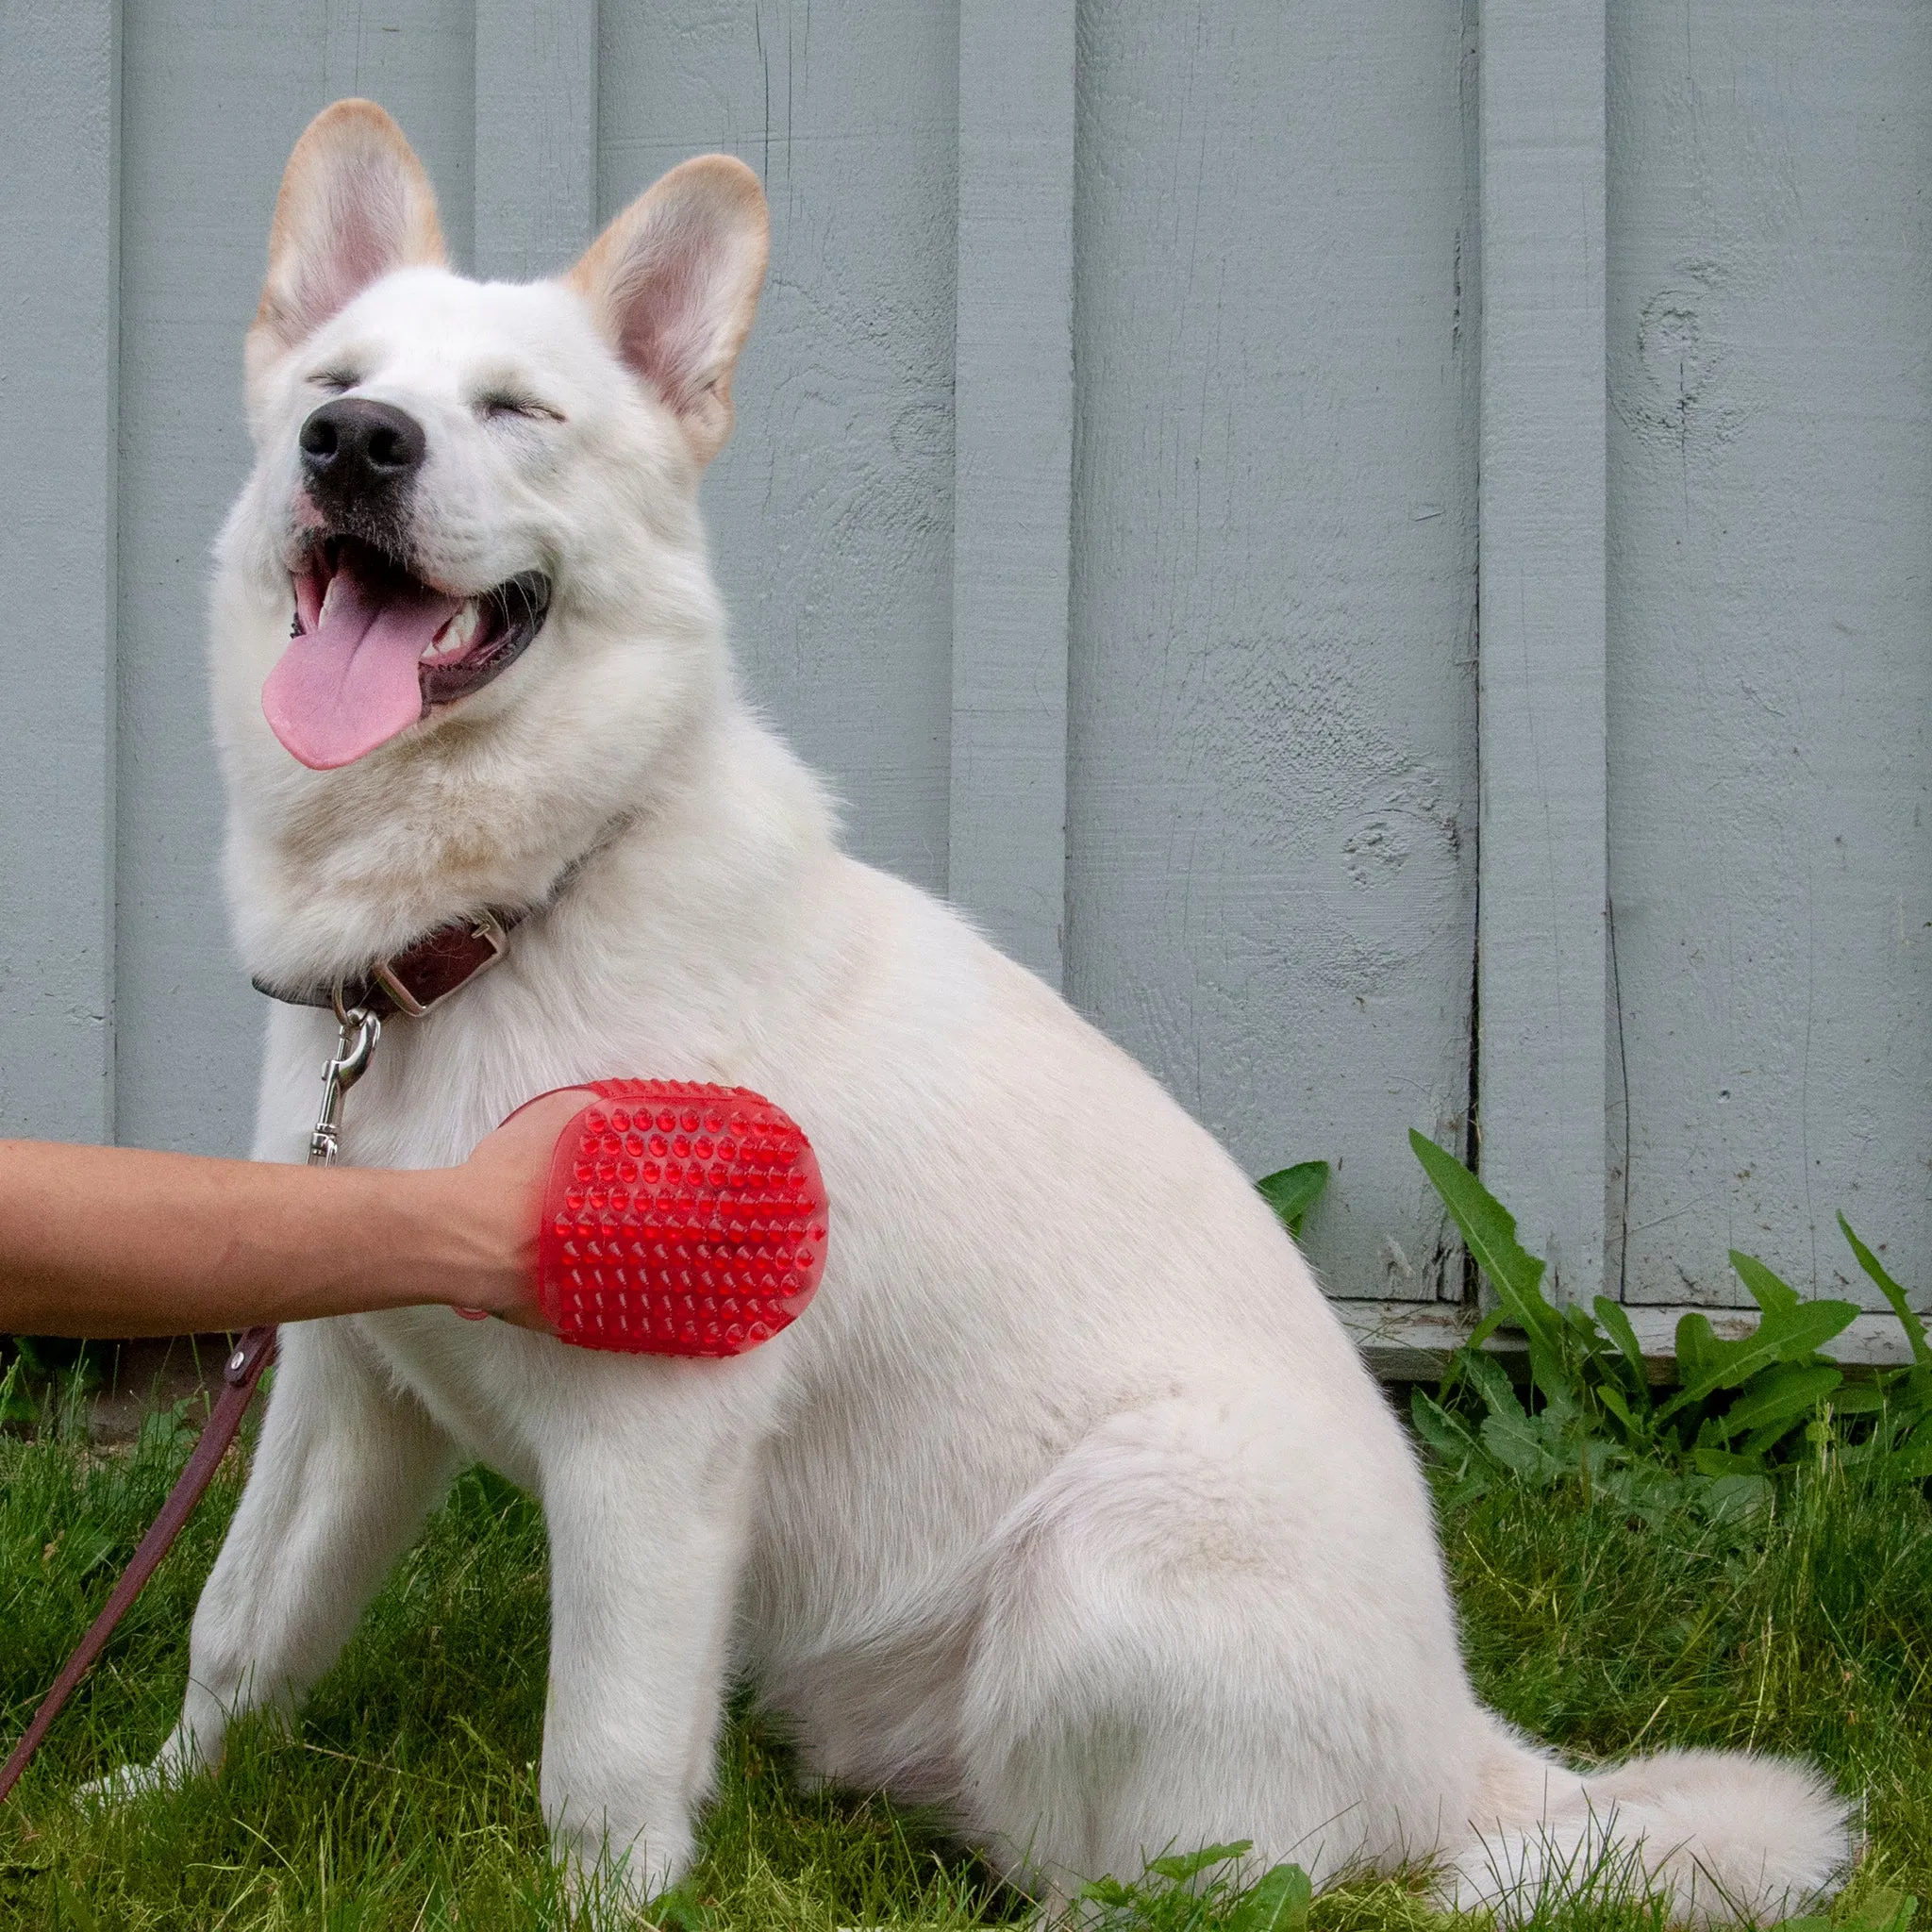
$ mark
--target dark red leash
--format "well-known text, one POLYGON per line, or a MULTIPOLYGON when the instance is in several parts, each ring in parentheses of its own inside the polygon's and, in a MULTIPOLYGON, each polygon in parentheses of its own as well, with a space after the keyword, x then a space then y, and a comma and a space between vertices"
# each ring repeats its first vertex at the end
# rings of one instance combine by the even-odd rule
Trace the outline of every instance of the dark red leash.
MULTIPOLYGON (((257 980, 258 989, 291 1003, 331 1006, 340 1026, 337 1049, 324 1069, 324 1102, 309 1141, 308 1164, 326 1168, 336 1164, 342 1100, 366 1069, 387 1016, 418 1017, 503 957, 508 933, 524 915, 487 912, 439 926, 408 947, 377 962, 347 991, 339 979, 331 990, 287 993, 257 980)), ((266 1324, 246 1330, 225 1363, 224 1389, 179 1478, 99 1615, 60 1674, 0 1773, 0 1803, 10 1793, 73 1690, 97 1658, 123 1616, 166 1555, 205 1491, 237 1432, 276 1345, 276 1327, 266 1324)), ((583 865, 581 858, 564 871, 558 889, 583 865)))
POLYGON ((98 1657, 124 1615, 168 1552, 209 1484, 226 1450, 232 1444, 262 1374, 275 1353, 277 1330, 272 1324, 247 1329, 225 1364, 223 1391, 180 1476, 94 1622, 44 1698, 27 1728, 0 1771, 0 1801, 4 1801, 22 1775, 66 1701, 98 1657))
MULTIPOLYGON (((503 957, 508 932, 522 915, 484 913, 439 926, 410 946, 375 963, 346 998, 341 980, 327 991, 289 994, 257 981, 258 989, 287 1002, 331 1006, 340 1026, 337 1049, 325 1067, 322 1110, 309 1140, 308 1163, 325 1168, 336 1164, 342 1099, 365 1071, 381 1034, 383 1017, 400 1014, 415 1019, 503 957)), ((266 1324, 246 1330, 225 1365, 225 1387, 179 1478, 99 1615, 60 1674, 0 1773, 0 1803, 10 1793, 73 1690, 93 1664, 124 1615, 165 1556, 206 1491, 237 1432, 276 1345, 276 1327, 266 1324)), ((563 874, 565 883, 583 862, 579 859, 563 874)))

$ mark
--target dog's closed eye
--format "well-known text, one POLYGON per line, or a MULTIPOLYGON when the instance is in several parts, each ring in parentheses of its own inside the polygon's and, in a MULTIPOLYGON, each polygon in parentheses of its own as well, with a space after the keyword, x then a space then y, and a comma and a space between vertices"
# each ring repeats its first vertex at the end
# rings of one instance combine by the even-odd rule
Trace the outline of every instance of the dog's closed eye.
POLYGON ((337 368, 316 372, 308 377, 309 383, 333 394, 341 394, 358 386, 363 377, 350 370, 337 368))
POLYGON ((476 397, 473 405, 477 414, 487 421, 507 418, 539 421, 561 422, 565 420, 561 411, 528 395, 507 390, 491 390, 476 397))

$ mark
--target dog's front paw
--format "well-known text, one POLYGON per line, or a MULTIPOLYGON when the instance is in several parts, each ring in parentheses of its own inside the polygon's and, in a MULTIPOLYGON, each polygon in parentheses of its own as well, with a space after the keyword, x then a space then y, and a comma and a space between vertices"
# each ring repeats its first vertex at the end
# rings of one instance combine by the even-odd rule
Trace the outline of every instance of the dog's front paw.
POLYGON ((115 1807, 142 1800, 178 1781, 178 1771, 158 1759, 146 1764, 125 1764, 78 1787, 74 1794, 75 1802, 90 1807, 115 1807))
POLYGON ((603 1913, 619 1924, 657 1916, 646 1908, 675 1890, 691 1863, 694 1846, 688 1833, 679 1833, 649 1844, 642 1836, 622 1848, 602 1838, 593 1843, 576 1835, 556 1842, 555 1851, 562 1869, 565 1893, 574 1910, 589 1913, 591 1924, 604 1924, 603 1913))
POLYGON ((150 1762, 125 1764, 78 1787, 74 1794, 75 1802, 92 1807, 115 1807, 140 1802, 199 1776, 210 1774, 217 1767, 191 1741, 183 1742, 172 1737, 150 1762))

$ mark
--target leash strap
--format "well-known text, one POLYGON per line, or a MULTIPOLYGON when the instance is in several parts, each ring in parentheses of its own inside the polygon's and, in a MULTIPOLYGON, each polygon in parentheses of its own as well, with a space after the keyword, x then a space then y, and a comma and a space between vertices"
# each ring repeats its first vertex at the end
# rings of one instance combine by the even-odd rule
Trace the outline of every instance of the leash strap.
POLYGON ((234 1440, 261 1376, 275 1350, 276 1327, 264 1324, 246 1331, 225 1363, 223 1391, 182 1473, 91 1628, 69 1659, 0 1772, 0 1802, 10 1793, 69 1697, 101 1654, 120 1621, 167 1554, 208 1486, 221 1460, 234 1440))
MULTIPOLYGON (((508 932, 525 916, 484 913, 437 928, 400 954, 378 961, 350 988, 339 979, 327 991, 289 993, 257 980, 257 988, 289 1003, 331 1006, 340 1026, 337 1049, 324 1069, 324 1100, 309 1141, 308 1165, 326 1167, 337 1164, 343 1097, 366 1070, 381 1034, 383 1019, 399 1013, 415 1019, 504 956, 508 932)), ((68 1698, 98 1657, 124 1615, 168 1552, 206 1490, 235 1436, 275 1348, 277 1328, 266 1324, 247 1330, 225 1365, 225 1387, 181 1474, 97 1618, 63 1669, 0 1772, 0 1803, 9 1795, 68 1698)), ((582 858, 565 871, 558 891, 586 861, 582 858)))
MULTIPOLYGON (((205 1491, 236 1434, 276 1344, 277 1327, 263 1324, 246 1330, 225 1364, 223 1391, 179 1478, 97 1618, 70 1658, 0 1773, 0 1803, 10 1793, 68 1698, 99 1656, 122 1618, 162 1560, 205 1491)), ((337 1164, 342 1100, 367 1068, 381 1033, 381 1017, 362 1007, 344 1008, 340 988, 331 1000, 339 1022, 338 1045, 325 1067, 320 1114, 309 1140, 308 1165, 325 1168, 337 1164)))

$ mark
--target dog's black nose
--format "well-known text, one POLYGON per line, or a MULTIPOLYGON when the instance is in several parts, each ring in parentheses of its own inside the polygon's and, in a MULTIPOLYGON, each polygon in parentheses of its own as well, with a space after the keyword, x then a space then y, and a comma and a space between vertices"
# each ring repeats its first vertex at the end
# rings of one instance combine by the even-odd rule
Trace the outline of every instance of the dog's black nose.
POLYGON ((298 434, 303 464, 312 491, 341 504, 367 498, 405 482, 425 458, 427 439, 421 424, 407 412, 388 404, 362 398, 341 398, 319 407, 307 419, 298 434))

